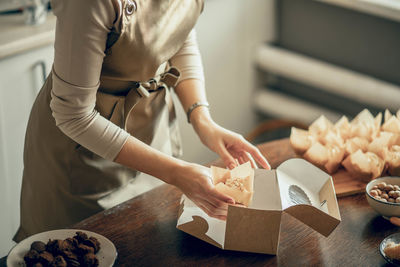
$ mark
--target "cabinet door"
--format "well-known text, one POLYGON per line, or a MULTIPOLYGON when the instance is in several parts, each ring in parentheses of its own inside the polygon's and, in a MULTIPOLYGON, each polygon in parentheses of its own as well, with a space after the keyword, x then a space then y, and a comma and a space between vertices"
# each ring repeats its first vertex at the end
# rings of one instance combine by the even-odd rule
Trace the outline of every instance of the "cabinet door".
POLYGON ((11 57, 0 59, 0 217, 0 257, 6 255, 13 243, 11 240, 19 225, 19 216, 20 192, 22 179, 23 163, 23 155, 24 137, 30 110, 37 94, 43 84, 43 76, 47 76, 51 68, 53 57, 53 46, 48 46, 33 50, 11 57))

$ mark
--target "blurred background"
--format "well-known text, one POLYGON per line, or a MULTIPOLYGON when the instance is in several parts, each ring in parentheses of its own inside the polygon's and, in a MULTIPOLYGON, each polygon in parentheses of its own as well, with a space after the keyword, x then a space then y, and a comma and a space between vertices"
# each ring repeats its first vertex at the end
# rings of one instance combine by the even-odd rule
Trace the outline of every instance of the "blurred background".
MULTIPOLYGON (((251 138, 256 143, 289 136, 291 125, 306 126, 322 114, 334 122, 342 115, 354 116, 364 108, 369 108, 374 114, 387 108, 394 112, 400 108, 400 0, 205 0, 205 9, 196 26, 205 72, 207 93, 213 118, 223 126, 251 138)), ((5 256, 13 244, 11 239, 19 224, 19 198, 23 165, 22 156, 25 130, 31 106, 52 66, 55 18, 51 14, 51 10, 47 13, 48 1, 34 0, 27 5, 15 0, 0 0, 0 217, 0 257, 5 256)), ((179 117, 184 149, 183 159, 199 163, 207 163, 218 157, 202 145, 191 127, 186 121, 185 112, 178 106, 179 117)))

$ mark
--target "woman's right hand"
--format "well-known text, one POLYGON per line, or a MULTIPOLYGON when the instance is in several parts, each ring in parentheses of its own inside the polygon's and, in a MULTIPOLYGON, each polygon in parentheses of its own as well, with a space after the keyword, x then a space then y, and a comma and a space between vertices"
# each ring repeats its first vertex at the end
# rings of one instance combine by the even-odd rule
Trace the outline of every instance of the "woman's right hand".
POLYGON ((228 204, 236 204, 232 197, 222 194, 216 190, 211 178, 210 169, 200 165, 191 163, 187 163, 181 168, 176 168, 169 182, 177 187, 190 199, 199 207, 210 216, 216 218, 223 220, 226 220, 228 204))

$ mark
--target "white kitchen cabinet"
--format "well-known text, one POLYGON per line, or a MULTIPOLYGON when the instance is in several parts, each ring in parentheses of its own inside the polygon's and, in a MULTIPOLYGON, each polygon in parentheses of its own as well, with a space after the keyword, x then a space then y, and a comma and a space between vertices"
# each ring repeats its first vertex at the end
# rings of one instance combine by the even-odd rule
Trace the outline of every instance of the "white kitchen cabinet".
POLYGON ((5 256, 13 245, 12 238, 19 225, 19 218, 20 192, 21 188, 23 165, 23 152, 25 132, 31 108, 34 101, 43 83, 44 76, 47 76, 51 69, 54 51, 52 44, 39 48, 34 49, 16 55, 0 59, 0 217, 0 257, 5 256))

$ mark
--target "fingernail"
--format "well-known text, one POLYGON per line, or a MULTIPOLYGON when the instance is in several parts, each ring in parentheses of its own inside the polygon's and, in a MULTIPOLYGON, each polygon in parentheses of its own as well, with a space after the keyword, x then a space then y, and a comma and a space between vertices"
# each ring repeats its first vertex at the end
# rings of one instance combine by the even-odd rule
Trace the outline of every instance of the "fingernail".
POLYGON ((236 167, 237 166, 233 163, 230 163, 228 167, 230 168, 228 169, 232 169, 236 167))
POLYGON ((235 204, 235 201, 233 199, 229 199, 228 202, 230 204, 235 204))

